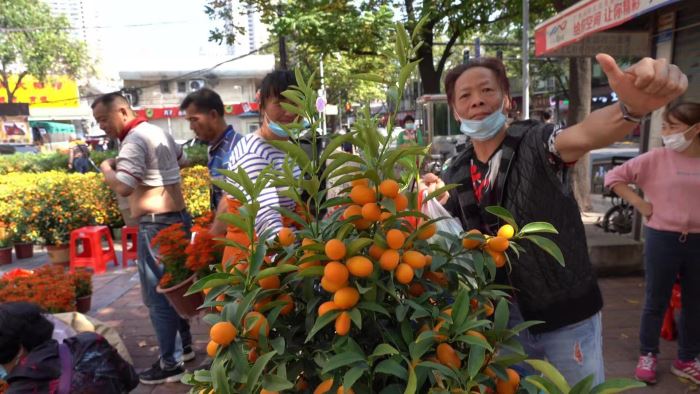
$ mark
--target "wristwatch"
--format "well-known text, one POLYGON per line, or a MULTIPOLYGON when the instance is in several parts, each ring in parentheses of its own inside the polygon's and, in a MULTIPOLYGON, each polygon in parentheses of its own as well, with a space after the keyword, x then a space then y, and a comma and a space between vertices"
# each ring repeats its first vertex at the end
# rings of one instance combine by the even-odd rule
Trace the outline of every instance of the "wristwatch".
POLYGON ((644 115, 641 117, 635 117, 631 115, 627 108, 622 101, 619 101, 620 108, 623 116, 623 119, 626 121, 636 123, 641 123, 647 116, 648 115, 644 115))

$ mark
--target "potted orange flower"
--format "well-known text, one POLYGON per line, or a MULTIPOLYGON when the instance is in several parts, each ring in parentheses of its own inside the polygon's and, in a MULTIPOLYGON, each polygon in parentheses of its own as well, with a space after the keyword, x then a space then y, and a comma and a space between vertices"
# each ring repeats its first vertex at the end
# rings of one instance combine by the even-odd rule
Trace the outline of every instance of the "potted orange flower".
POLYGON ((185 296, 185 292, 196 279, 195 273, 186 266, 187 259, 186 250, 190 242, 187 233, 184 229, 182 223, 176 223, 160 231, 152 240, 151 246, 158 249, 159 261, 163 266, 164 273, 160 280, 156 290, 164 295, 181 317, 186 318, 194 316, 198 313, 197 309, 204 301, 201 293, 185 296))

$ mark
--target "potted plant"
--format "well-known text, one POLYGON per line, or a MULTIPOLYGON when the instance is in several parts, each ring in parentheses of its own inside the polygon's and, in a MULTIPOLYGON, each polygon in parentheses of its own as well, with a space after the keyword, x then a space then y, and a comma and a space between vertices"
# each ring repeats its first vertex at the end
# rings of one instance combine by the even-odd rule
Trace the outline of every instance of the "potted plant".
POLYGON ((4 302, 24 301, 35 303, 50 313, 70 312, 75 310, 75 288, 71 279, 63 267, 49 264, 32 271, 20 270, 14 270, 7 273, 0 278, 0 299, 4 302))
POLYGON ((76 305, 76 310, 81 313, 87 313, 91 308, 92 282, 92 272, 85 269, 76 269, 71 275, 75 289, 76 305))
MULTIPOLYGON (((37 231, 30 226, 23 218, 18 218, 15 222, 14 237, 13 237, 15 252, 17 259, 27 259, 33 257, 33 248, 38 236, 37 231)), ((26 209, 21 209, 23 213, 26 209)))
POLYGON ((162 230, 152 239, 151 246, 158 250, 159 263, 163 265, 163 274, 155 291, 163 294, 181 317, 188 318, 198 314, 198 307, 203 303, 203 297, 201 293, 197 293, 185 296, 185 292, 196 279, 196 273, 187 267, 187 259, 186 250, 190 242, 188 235, 184 229, 182 223, 176 223, 162 230))
POLYGON ((8 229, 4 225, 0 227, 0 265, 8 264, 12 263, 12 255, 13 241, 12 236, 8 229))

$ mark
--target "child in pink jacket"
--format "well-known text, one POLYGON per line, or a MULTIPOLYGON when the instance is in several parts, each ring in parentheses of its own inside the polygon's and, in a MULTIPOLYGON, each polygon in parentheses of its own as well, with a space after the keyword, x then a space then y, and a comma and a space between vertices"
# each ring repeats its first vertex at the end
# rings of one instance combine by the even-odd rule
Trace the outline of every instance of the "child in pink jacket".
POLYGON ((605 178, 605 185, 631 204, 646 218, 644 259, 646 276, 646 295, 640 330, 640 355, 635 374, 636 379, 652 384, 656 382, 656 356, 659 352, 659 339, 664 313, 668 305, 674 283, 678 277, 681 283, 682 307, 679 329, 678 355, 671 368, 672 373, 700 384, 700 362, 697 358, 700 353, 700 103, 680 103, 665 111, 662 135, 665 147, 652 150, 624 163, 608 172, 605 178), (641 198, 629 186, 635 184, 644 191, 645 199, 641 198))

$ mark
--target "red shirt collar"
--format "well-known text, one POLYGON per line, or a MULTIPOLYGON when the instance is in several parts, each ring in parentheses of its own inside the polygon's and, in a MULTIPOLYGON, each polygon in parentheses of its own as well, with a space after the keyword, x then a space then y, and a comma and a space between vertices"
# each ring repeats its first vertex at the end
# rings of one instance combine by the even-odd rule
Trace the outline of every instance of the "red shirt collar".
POLYGON ((147 121, 148 120, 144 117, 139 116, 133 119, 127 123, 122 131, 119 136, 119 141, 123 141, 130 131, 140 124, 147 121))

